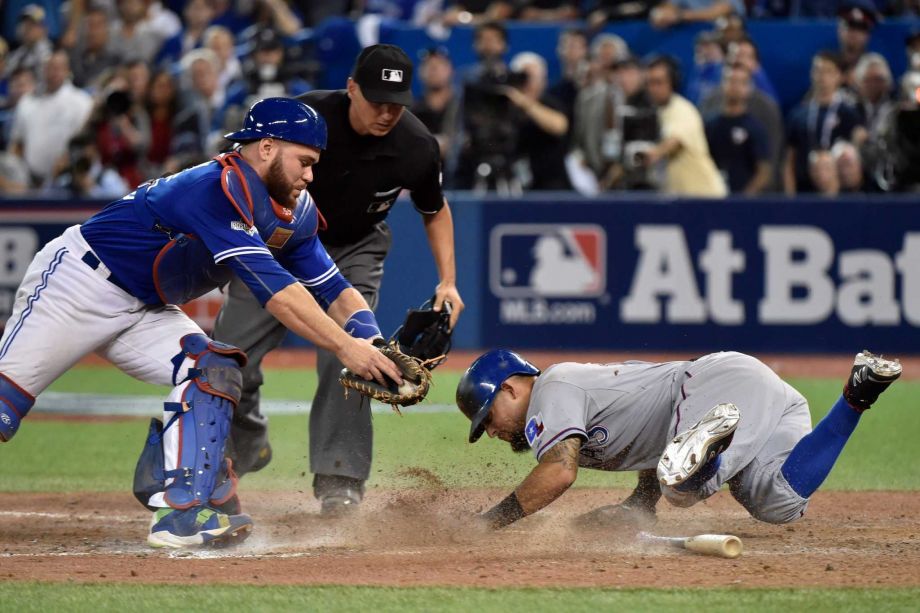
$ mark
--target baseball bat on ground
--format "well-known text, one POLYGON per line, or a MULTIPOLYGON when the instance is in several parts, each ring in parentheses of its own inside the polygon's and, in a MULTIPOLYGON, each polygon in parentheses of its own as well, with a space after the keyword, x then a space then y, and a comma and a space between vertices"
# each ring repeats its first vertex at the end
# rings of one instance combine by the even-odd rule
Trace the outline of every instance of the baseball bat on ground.
POLYGON ((669 537, 654 535, 647 532, 641 532, 637 535, 640 541, 666 544, 678 548, 682 548, 702 554, 723 557, 731 559, 740 556, 743 550, 743 543, 738 537, 733 535, 705 534, 687 537, 669 537))

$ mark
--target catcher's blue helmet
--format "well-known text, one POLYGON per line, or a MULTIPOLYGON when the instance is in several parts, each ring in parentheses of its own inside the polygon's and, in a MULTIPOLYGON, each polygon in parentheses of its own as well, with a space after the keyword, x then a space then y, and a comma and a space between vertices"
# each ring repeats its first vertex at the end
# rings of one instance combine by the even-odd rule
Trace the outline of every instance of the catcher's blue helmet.
POLYGON ((490 412, 491 405, 503 382, 512 375, 540 375, 540 370, 513 351, 502 349, 496 349, 483 354, 469 367, 462 377, 457 387, 456 400, 459 408, 472 422, 468 441, 472 443, 479 439, 485 430, 483 424, 490 412))
POLYGON ((324 150, 327 142, 327 128, 325 120, 311 107, 295 99, 275 97, 263 99, 252 105, 245 117, 242 130, 224 135, 227 140, 238 142, 244 142, 268 138, 274 138, 324 150))

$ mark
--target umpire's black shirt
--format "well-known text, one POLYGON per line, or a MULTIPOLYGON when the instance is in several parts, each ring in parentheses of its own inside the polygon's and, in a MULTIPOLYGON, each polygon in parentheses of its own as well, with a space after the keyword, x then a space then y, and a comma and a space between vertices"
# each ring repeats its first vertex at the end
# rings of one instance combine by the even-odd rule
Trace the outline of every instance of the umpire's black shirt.
POLYGON ((297 98, 312 107, 324 117, 328 127, 328 144, 314 168, 314 181, 307 187, 327 223, 327 229, 319 233, 323 244, 338 246, 354 243, 369 233, 377 223, 385 218, 402 189, 409 190, 416 209, 425 214, 434 214, 443 207, 444 199, 441 185, 439 148, 437 142, 424 125, 407 110, 393 129, 383 137, 358 135, 351 126, 348 117, 350 101, 345 90, 310 91, 297 98))

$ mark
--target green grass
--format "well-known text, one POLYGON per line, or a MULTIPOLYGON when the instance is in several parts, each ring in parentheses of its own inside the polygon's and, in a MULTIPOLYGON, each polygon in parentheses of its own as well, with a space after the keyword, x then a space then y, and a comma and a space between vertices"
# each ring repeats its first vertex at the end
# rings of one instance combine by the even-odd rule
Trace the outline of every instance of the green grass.
POLYGON ((920 589, 794 589, 627 590, 609 589, 484 589, 257 586, 178 586, 69 584, 8 582, 0 585, 0 599, 6 609, 20 612, 73 611, 123 611, 160 613, 171 610, 194 612, 231 611, 373 611, 377 613, 411 611, 501 612, 563 610, 567 612, 628 611, 704 611, 708 613, 743 611, 749 612, 782 610, 836 613, 851 611, 916 611, 920 589))
MULTIPOLYGON (((109 390, 112 394, 127 395, 165 395, 166 391, 163 387, 144 383, 126 375, 114 368, 102 366, 81 366, 72 369, 59 378, 48 390, 58 392, 99 394, 101 390, 109 390)), ((265 383, 262 389, 262 397, 274 399, 296 399, 311 398, 316 387, 316 373, 314 369, 297 370, 293 369, 270 369, 265 371, 265 383)), ((438 404, 452 404, 460 375, 459 371, 439 369, 433 372, 433 384, 428 397, 429 401, 438 404)))
MULTIPOLYGON (((0 491, 123 491, 131 486, 135 461, 146 434, 146 420, 135 419, 105 423, 84 423, 28 420, 14 441, 0 447, 0 462, 17 469, 0 472, 0 491)), ((407 467, 426 467, 438 476, 451 487, 510 486, 517 484, 534 465, 530 454, 512 455, 503 442, 485 439, 474 445, 467 444, 468 421, 458 413, 413 414, 410 407, 401 418, 394 414, 375 414, 375 453, 370 486, 405 487, 413 483, 400 473, 407 467)), ((920 416, 915 399, 920 396, 920 382, 902 381, 892 387, 874 409, 866 414, 823 488, 832 489, 920 490, 920 471, 895 469, 914 465, 915 442, 920 439, 920 416)), ((274 460, 264 471, 246 477, 245 488, 294 491, 308 487, 307 460, 307 415, 280 415, 270 418, 274 460)), ((163 389, 138 383, 110 368, 78 368, 55 383, 54 391, 93 392, 106 388, 114 393, 163 394, 163 389)), ((267 372, 266 397, 294 399, 312 396, 315 375, 310 371, 280 370, 267 372)), ((792 384, 809 398, 817 422, 839 395, 839 380, 792 380, 792 384)), ((634 481, 633 474, 582 470, 576 486, 585 487, 629 487, 634 481)), ((433 402, 451 403, 458 375, 456 371, 438 370, 433 402)))

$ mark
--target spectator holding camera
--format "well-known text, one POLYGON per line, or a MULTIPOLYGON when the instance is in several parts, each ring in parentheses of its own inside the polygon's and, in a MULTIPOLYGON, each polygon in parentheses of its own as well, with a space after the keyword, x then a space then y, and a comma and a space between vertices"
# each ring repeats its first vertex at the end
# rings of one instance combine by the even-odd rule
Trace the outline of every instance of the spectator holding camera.
POLYGON ((44 85, 40 93, 26 95, 19 101, 13 121, 10 138, 12 151, 24 159, 31 176, 31 184, 38 187, 51 179, 57 162, 66 153, 67 141, 84 127, 92 111, 93 103, 89 94, 73 86, 70 80, 69 57, 65 51, 59 50, 52 53, 44 69, 44 85))
POLYGON ((769 142, 764 128, 748 111, 747 104, 752 87, 751 73, 744 65, 724 66, 721 86, 723 103, 720 114, 707 120, 705 124, 705 130, 712 158, 725 178, 731 193, 753 196, 766 191, 771 179, 771 163, 769 142))
POLYGON ((596 189, 589 183, 581 183, 586 187, 579 190, 588 195, 612 189, 647 189, 652 187, 646 167, 637 163, 635 152, 645 150, 655 143, 659 137, 657 114, 646 93, 642 66, 635 58, 627 56, 616 61, 609 66, 604 80, 595 83, 581 91, 576 105, 576 119, 573 131, 573 161, 579 162, 593 173, 596 184, 596 189))
POLYGON ((886 166, 880 171, 886 191, 906 191, 915 192, 920 191, 920 70, 910 70, 901 77, 901 95, 899 101, 880 129, 880 142, 886 155, 886 166))
POLYGON ((662 140, 645 151, 636 153, 646 167, 652 168, 662 161, 664 165, 664 192, 677 195, 720 198, 727 194, 726 186, 710 155, 701 116, 694 106, 676 92, 679 79, 679 73, 675 60, 665 55, 654 59, 647 65, 646 86, 650 101, 657 108, 662 140))
POLYGON ((103 165, 115 169, 129 187, 133 188, 142 183, 145 178, 141 170, 141 164, 150 142, 150 127, 149 118, 144 107, 139 104, 146 92, 146 81, 142 92, 136 84, 134 89, 139 98, 135 98, 128 75, 132 70, 150 75, 145 63, 134 61, 123 67, 121 74, 117 74, 107 83, 91 122, 92 133, 95 137, 96 152, 103 165))
POLYGON ((520 85, 521 75, 512 74, 503 58, 507 50, 507 31, 499 22, 486 22, 476 28, 474 36, 474 49, 480 61, 467 72, 463 80, 463 99, 462 114, 463 136, 456 175, 457 188, 484 191, 491 188, 506 194, 520 193, 521 187, 512 170, 512 164, 517 147, 517 125, 519 116, 505 92, 506 86, 520 85))
POLYGON ((793 110, 789 119, 787 139, 787 150, 784 171, 784 188, 788 195, 815 190, 808 168, 810 152, 816 150, 829 151, 835 142, 842 139, 850 141, 859 146, 865 141, 866 133, 857 110, 846 98, 841 90, 843 74, 839 57, 835 52, 823 51, 815 55, 812 61, 811 76, 812 87, 808 98, 793 110))
POLYGON ((545 94, 547 82, 545 59, 531 52, 516 54, 509 65, 513 73, 525 75, 524 81, 520 88, 506 86, 504 91, 515 107, 523 113, 523 120, 519 129, 518 158, 528 162, 529 171, 524 184, 530 190, 565 190, 570 188, 565 168, 565 160, 569 122, 561 108, 561 104, 545 94))
POLYGON ((45 189, 43 193, 60 198, 94 199, 111 200, 123 196, 130 188, 116 170, 103 164, 95 144, 95 140, 90 133, 82 132, 69 141, 67 148, 68 154, 66 158, 67 162, 62 171, 55 179, 52 185, 45 189))

